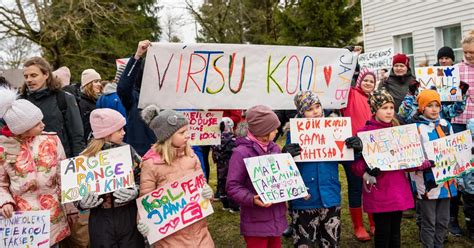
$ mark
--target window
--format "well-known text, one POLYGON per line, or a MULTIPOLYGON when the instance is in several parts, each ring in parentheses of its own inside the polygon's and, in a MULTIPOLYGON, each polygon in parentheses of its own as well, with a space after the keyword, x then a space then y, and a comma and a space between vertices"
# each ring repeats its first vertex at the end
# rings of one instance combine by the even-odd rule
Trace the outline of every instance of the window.
POLYGON ((400 43, 399 47, 402 53, 406 54, 409 57, 410 61, 410 68, 412 73, 414 73, 415 65, 414 57, 413 40, 413 39, 410 33, 409 35, 404 35, 399 37, 400 43))
MULTIPOLYGON (((461 61, 463 57, 463 53, 461 45, 461 41, 462 37, 461 27, 459 25, 457 26, 445 27, 441 28, 441 32, 440 35, 442 39, 443 45, 443 46, 447 46, 452 48, 454 50, 455 58, 455 63, 457 63, 461 61)), ((442 47, 440 45, 440 47, 438 49, 442 47)))

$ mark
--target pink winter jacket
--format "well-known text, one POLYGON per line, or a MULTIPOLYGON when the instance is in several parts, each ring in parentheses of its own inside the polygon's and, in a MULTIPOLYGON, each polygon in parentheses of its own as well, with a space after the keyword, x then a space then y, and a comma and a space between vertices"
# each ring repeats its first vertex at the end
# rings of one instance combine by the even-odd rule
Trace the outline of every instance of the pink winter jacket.
MULTIPOLYGON (((400 170, 396 171, 382 171, 379 176, 376 176, 377 184, 371 188, 370 192, 368 192, 364 189, 362 189, 363 208, 365 212, 372 213, 377 213, 397 211, 403 211, 414 207, 414 201, 409 180, 404 170, 400 170)), ((392 127, 392 125, 390 124, 379 122, 374 119, 371 119, 364 128, 358 131, 360 132, 392 127)), ((352 170, 355 175, 362 177, 367 167, 365 160, 362 157, 355 161, 352 166, 352 170)))
POLYGON ((66 158, 63 147, 57 135, 44 133, 44 134, 26 139, 21 142, 20 153, 17 158, 15 163, 9 163, 5 161, 6 156, 4 148, 0 142, 0 206, 10 203, 14 205, 15 211, 27 211, 50 210, 51 214, 50 239, 50 245, 55 244, 70 235, 70 231, 63 208, 60 202, 60 161, 66 158))

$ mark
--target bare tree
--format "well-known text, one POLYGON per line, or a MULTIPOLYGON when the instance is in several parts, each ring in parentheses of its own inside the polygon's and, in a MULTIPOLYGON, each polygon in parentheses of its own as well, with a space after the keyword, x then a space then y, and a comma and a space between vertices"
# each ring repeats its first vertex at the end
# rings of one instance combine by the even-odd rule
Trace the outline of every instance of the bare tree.
POLYGON ((39 47, 34 45, 31 41, 23 37, 12 37, 14 38, 4 39, 0 44, 0 49, 5 53, 0 56, 0 68, 4 70, 7 69, 15 69, 19 68, 24 62, 27 58, 36 55, 38 55, 40 51, 39 47))
POLYGON ((164 20, 163 32, 162 34, 164 39, 169 42, 180 42, 181 40, 178 36, 178 31, 185 23, 183 19, 183 15, 181 14, 172 14, 171 11, 167 11, 167 13, 164 20))

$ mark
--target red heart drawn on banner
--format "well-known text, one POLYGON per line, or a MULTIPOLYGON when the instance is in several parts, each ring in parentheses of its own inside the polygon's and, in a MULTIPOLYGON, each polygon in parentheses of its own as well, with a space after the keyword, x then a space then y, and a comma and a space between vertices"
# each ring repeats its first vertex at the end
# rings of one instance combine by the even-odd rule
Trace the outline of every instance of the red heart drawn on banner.
POLYGON ((164 226, 160 228, 159 227, 159 232, 163 234, 166 234, 170 226, 168 224, 164 226))
POLYGON ((165 189, 161 188, 160 189, 154 192, 151 193, 152 197, 159 198, 160 198, 164 190, 165 189))
POLYGON ((174 219, 169 222, 169 224, 174 230, 178 224, 180 219, 178 218, 180 217, 178 217, 174 219))
POLYGON ((193 197, 193 196, 190 197, 190 201, 193 202, 197 202, 199 200, 200 196, 201 195, 197 194, 193 197))
POLYGON ((332 67, 330 66, 324 66, 323 71, 324 69, 324 75, 327 86, 329 87, 330 82, 332 73, 332 67))
POLYGON ((177 181, 171 184, 172 189, 173 188, 176 188, 178 186, 178 182, 177 181))

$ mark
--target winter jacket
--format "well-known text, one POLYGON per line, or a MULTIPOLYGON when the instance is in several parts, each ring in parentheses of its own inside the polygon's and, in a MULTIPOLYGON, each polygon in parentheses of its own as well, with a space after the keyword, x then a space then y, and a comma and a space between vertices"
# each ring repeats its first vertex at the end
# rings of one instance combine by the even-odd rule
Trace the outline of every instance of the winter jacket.
POLYGON ((30 101, 39 108, 40 108, 44 116, 43 120, 42 120, 45 125, 44 131, 49 132, 55 132, 59 137, 64 148, 67 158, 78 156, 85 148, 83 126, 80 112, 74 96, 66 92, 64 92, 67 107, 64 113, 62 113, 57 101, 58 97, 57 95, 62 93, 53 92, 47 88, 33 92, 27 92, 20 97, 30 101))
POLYGON ((96 109, 96 99, 94 99, 86 95, 82 92, 80 94, 79 108, 81 115, 84 131, 84 141, 87 145, 89 138, 93 137, 92 136, 92 131, 90 123, 90 115, 93 110, 96 109))
POLYGON ((363 127, 367 121, 371 119, 372 115, 368 101, 368 97, 366 93, 359 87, 352 87, 349 92, 347 107, 341 110, 343 117, 351 117, 352 133, 354 136, 357 132, 357 131, 363 127))
POLYGON ((459 116, 455 118, 453 118, 452 123, 461 124, 466 124, 468 120, 474 118, 474 64, 469 64, 464 61, 459 63, 458 62, 459 67, 459 71, 460 81, 464 81, 465 82, 469 85, 469 88, 467 93, 468 97, 465 111, 459 116))
MULTIPOLYGON (((433 173, 430 168, 423 171, 410 172, 410 177, 413 189, 415 190, 419 199, 441 199, 453 197, 457 195, 457 184, 454 178, 438 185, 437 186, 433 173)), ((409 122, 416 124, 421 137, 421 143, 423 143, 453 134, 453 131, 450 123, 444 119, 430 120, 426 119, 423 115, 417 115, 409 122), (441 129, 443 131, 437 131, 437 129, 441 129), (441 136, 438 132, 442 132, 441 136)))
POLYGON ((127 118, 126 111, 117 93, 117 84, 113 83, 110 83, 105 86, 103 93, 99 98, 96 103, 96 107, 99 108, 108 108, 113 109, 119 112, 126 118, 127 118))
POLYGON ((241 137, 236 140, 236 146, 229 163, 229 169, 227 177, 226 188, 228 197, 241 207, 240 212, 240 226, 241 234, 245 236, 257 236, 262 237, 277 236, 281 236, 287 226, 286 211, 286 207, 285 203, 280 203, 272 204, 269 208, 264 208, 254 205, 253 201, 254 197, 257 193, 254 188, 245 166, 243 158, 255 157, 264 155, 280 153, 280 149, 275 143, 271 142, 268 146, 267 152, 264 152, 262 148, 256 143, 245 137, 241 137))
MULTIPOLYGON (((451 119, 462 114, 465 109, 466 105, 466 101, 468 100, 468 96, 463 94, 463 100, 458 102, 442 102, 440 114, 440 117, 446 119, 451 119)), ((398 111, 398 115, 406 122, 413 118, 418 112, 418 105, 415 95, 407 94, 404 99, 400 106, 398 111)))
MULTIPOLYGON (((471 172, 466 173, 460 177, 457 178, 457 180, 460 190, 465 193, 470 194, 474 194, 474 171, 469 171, 471 172)), ((474 137, 474 119, 470 119, 467 123, 467 129, 471 131, 471 135, 473 139, 474 137)), ((474 147, 472 148, 471 149, 471 154, 474 155, 474 147)), ((472 161, 471 159, 471 165, 473 162, 472 161)))
MULTIPOLYGON (((161 186, 170 183, 187 175, 195 171, 201 171, 200 162, 194 153, 189 156, 185 156, 183 152, 179 152, 178 158, 171 162, 171 165, 166 164, 162 159, 160 155, 155 152, 152 147, 145 155, 142 159, 142 164, 140 184, 140 196, 147 194, 152 191, 161 186)), ((214 243, 208 230, 206 220, 202 219, 174 233, 155 243, 153 247, 205 247, 203 248, 214 247, 214 243)))
POLYGON ((407 95, 408 91, 409 82, 415 79, 412 75, 411 71, 409 68, 407 72, 408 73, 403 76, 396 76, 394 73, 393 68, 392 68, 389 76, 386 80, 379 84, 378 89, 382 89, 383 88, 388 91, 394 99, 395 103, 395 109, 398 110, 404 97, 407 95))
POLYGON ((15 163, 6 163, 4 149, 0 143, 0 206, 10 203, 14 205, 15 211, 29 211, 50 210, 51 214, 50 221, 50 245, 55 244, 70 235, 70 231, 64 210, 60 202, 60 161, 66 158, 62 145, 58 136, 52 133, 43 133, 43 135, 36 136, 28 138, 22 141, 20 154, 17 158, 15 163))
POLYGON ((143 156, 150 147, 150 146, 156 142, 156 137, 151 129, 145 124, 140 115, 141 109, 138 108, 141 81, 143 72, 142 63, 142 59, 137 60, 133 57, 131 57, 117 85, 117 93, 127 113, 127 126, 126 130, 127 136, 127 143, 134 147, 140 156, 143 156))
MULTIPOLYGON (((412 196, 412 192, 410 187, 410 183, 404 170, 397 170, 395 171, 382 171, 379 176, 376 176, 377 184, 371 188, 370 192, 367 192, 364 188, 362 191, 363 207, 365 212, 372 213, 377 213, 397 211, 403 211, 414 207, 414 200, 412 196)), ((380 122, 374 119, 370 119, 367 123, 360 131, 360 132, 392 127, 392 124, 380 122)), ((361 157, 354 162, 351 168, 353 172, 356 176, 362 177, 368 167, 364 159, 361 157)))
MULTIPOLYGON (((290 201, 291 208, 295 210, 305 209, 328 208, 341 205, 341 188, 339 180, 338 167, 338 162, 334 161, 327 161, 323 162, 296 162, 296 164, 310 195, 310 198, 306 200, 302 198, 290 201)), ((290 132, 288 132, 287 137, 286 144, 289 144, 291 140, 290 132)))

